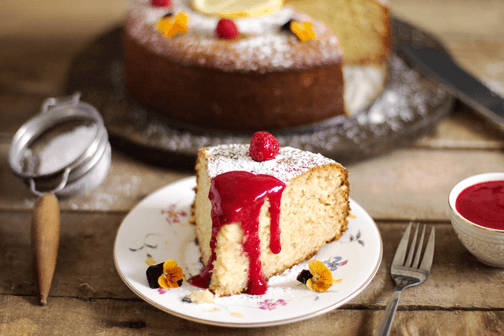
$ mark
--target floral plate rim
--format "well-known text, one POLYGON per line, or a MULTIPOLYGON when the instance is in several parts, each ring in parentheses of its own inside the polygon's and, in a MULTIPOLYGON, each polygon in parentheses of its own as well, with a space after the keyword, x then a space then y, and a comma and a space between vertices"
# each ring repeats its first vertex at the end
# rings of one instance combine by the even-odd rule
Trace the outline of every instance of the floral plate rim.
MULTIPOLYGON (((340 239, 323 247, 329 249, 339 246, 339 251, 343 251, 351 246, 368 249, 366 253, 372 252, 373 258, 361 258, 365 261, 369 260, 368 265, 360 265, 357 272, 366 272, 358 276, 357 283, 354 287, 341 293, 334 291, 335 298, 319 299, 318 293, 306 289, 306 297, 295 296, 299 293, 297 288, 293 288, 294 294, 289 292, 290 286, 286 292, 293 297, 289 300, 279 299, 276 291, 272 296, 269 291, 264 295, 254 296, 243 294, 237 296, 215 299, 231 301, 220 304, 230 309, 235 306, 244 310, 254 316, 261 310, 270 311, 280 306, 286 307, 288 301, 313 299, 312 304, 317 307, 309 310, 306 305, 294 312, 279 314, 268 314, 275 317, 269 317, 256 321, 247 320, 244 315, 235 318, 230 316, 217 317, 211 315, 209 310, 196 309, 186 305, 212 307, 208 304, 191 304, 183 302, 179 299, 186 294, 200 289, 189 285, 169 291, 149 289, 145 275, 140 282, 141 275, 134 274, 137 267, 143 267, 141 274, 145 274, 147 267, 144 259, 134 258, 136 252, 144 247, 146 243, 139 249, 132 249, 127 242, 139 238, 143 229, 145 237, 149 236, 148 228, 135 222, 137 220, 145 220, 147 226, 152 224, 154 229, 165 229, 160 227, 159 221, 149 219, 141 212, 147 209, 151 214, 154 209, 164 216, 164 221, 171 221, 170 225, 175 235, 179 233, 184 234, 182 220, 188 225, 188 210, 176 212, 174 206, 163 206, 164 198, 185 198, 186 204, 182 206, 187 208, 189 199, 194 194, 193 189, 196 184, 194 176, 178 181, 160 188, 152 193, 137 204, 123 220, 117 231, 114 247, 114 264, 119 275, 129 289, 142 299, 151 305, 169 314, 188 320, 204 324, 218 326, 247 328, 280 325, 299 321, 318 316, 337 308, 350 301, 369 285, 376 274, 381 263, 383 252, 382 238, 376 225, 372 219, 360 205, 350 199, 352 217, 349 218, 349 228, 353 222, 354 229, 358 229, 357 234, 351 233, 347 230, 340 239), (244 307, 241 302, 245 300, 251 304, 255 299, 259 309, 252 311, 250 307, 244 307), (360 239, 362 227, 366 229, 365 234, 372 238, 364 244, 364 240, 360 239), (172 300, 165 300, 160 294, 168 295, 172 300), (343 238, 349 241, 342 250, 343 238), (351 241, 360 243, 350 245, 351 241), (237 302, 233 301, 233 297, 238 298, 237 302), (246 321, 239 321, 240 317, 246 321)), ((332 263, 334 271, 338 267, 346 265, 347 260, 337 263, 342 257, 336 257, 332 263)), ((271 277, 270 282, 275 278, 281 276, 271 277)), ((297 266, 293 266, 292 273, 297 266)), ((220 316, 225 312, 218 312, 220 316)), ((216 303, 214 307, 220 306, 216 303)))

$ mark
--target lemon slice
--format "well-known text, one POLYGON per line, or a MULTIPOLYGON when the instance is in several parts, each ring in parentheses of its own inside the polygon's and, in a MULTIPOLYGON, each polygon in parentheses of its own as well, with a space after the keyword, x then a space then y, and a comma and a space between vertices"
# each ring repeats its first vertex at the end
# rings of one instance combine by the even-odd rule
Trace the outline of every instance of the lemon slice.
POLYGON ((213 15, 228 18, 251 17, 274 14, 283 6, 283 0, 193 0, 192 4, 194 9, 199 12, 206 15, 213 15))

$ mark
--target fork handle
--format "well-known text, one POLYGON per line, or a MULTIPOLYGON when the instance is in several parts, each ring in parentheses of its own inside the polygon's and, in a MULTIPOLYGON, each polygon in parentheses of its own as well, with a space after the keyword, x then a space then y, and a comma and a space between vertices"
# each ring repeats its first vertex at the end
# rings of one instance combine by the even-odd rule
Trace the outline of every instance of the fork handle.
POLYGON ((402 290, 405 288, 401 286, 397 286, 389 299, 387 306, 385 310, 384 316, 377 335, 381 336, 385 336, 389 334, 398 304, 402 290))

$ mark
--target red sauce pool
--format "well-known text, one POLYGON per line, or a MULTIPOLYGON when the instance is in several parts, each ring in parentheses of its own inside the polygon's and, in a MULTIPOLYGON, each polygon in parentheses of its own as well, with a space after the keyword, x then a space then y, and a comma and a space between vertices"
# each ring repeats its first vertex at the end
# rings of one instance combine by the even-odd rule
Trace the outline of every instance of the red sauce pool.
POLYGON ((476 184, 465 189, 458 195, 455 204, 456 210, 466 219, 481 226, 493 229, 504 230, 504 181, 490 181, 476 184))
POLYGON ((248 294, 257 295, 264 294, 267 290, 267 283, 262 271, 262 265, 260 260, 259 219, 260 210, 267 196, 270 203, 269 213, 271 217, 270 230, 270 250, 277 255, 281 250, 279 221, 281 196, 285 186, 283 182, 269 175, 257 175, 242 171, 233 171, 216 176, 212 181, 209 196, 212 203, 211 215, 212 219, 212 237, 210 243, 212 254, 206 266, 199 275, 193 277, 188 281, 199 288, 208 288, 216 256, 215 251, 217 235, 223 225, 240 222, 243 231, 245 244, 242 243, 243 248, 249 259, 249 265, 248 294))

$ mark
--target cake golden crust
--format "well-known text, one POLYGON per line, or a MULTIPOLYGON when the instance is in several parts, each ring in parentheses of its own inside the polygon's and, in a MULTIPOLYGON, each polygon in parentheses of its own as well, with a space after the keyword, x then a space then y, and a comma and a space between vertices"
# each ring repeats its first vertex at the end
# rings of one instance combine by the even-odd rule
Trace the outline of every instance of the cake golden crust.
POLYGON ((129 95, 138 102, 163 114, 176 121, 210 128, 237 131, 248 131, 283 128, 303 125, 330 118, 336 114, 344 114, 342 83, 343 76, 340 64, 323 66, 302 71, 293 70, 262 73, 225 72, 219 69, 196 66, 189 66, 169 61, 165 58, 150 51, 126 35, 124 40, 126 75, 126 83, 129 95))

